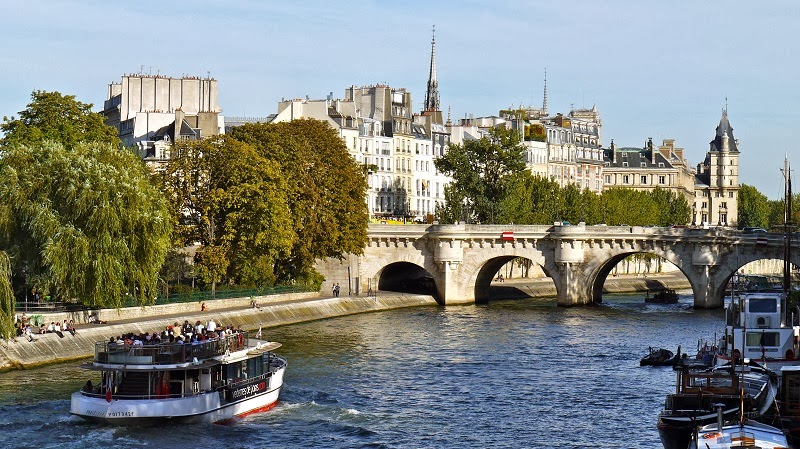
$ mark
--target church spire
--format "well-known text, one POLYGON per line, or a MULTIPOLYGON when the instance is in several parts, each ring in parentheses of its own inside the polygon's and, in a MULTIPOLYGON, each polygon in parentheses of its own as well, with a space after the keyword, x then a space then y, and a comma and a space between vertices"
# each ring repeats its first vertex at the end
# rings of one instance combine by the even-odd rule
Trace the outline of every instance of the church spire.
POLYGON ((429 77, 427 85, 427 89, 424 107, 425 111, 440 111, 438 84, 436 72, 435 45, 435 24, 432 31, 431 56, 429 77))
POLYGON ((546 69, 545 67, 544 74, 544 86, 543 101, 542 114, 543 116, 547 116, 548 101, 547 94, 547 78, 546 69))

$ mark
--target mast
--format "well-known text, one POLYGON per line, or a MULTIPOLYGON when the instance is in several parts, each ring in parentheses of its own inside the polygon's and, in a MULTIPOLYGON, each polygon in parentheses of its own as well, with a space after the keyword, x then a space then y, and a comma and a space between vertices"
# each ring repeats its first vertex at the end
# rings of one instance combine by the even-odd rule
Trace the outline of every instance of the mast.
POLYGON ((785 158, 785 164, 783 172, 785 180, 784 213, 784 254, 783 277, 783 296, 782 313, 784 322, 788 316, 788 300, 791 289, 791 240, 793 224, 792 221, 792 200, 791 177, 791 172, 788 158, 785 158))

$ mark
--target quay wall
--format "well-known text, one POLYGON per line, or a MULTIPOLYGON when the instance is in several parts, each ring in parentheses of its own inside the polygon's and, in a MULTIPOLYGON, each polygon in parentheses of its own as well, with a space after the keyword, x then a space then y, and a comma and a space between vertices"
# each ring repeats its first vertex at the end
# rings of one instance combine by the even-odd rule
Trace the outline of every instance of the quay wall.
MULTIPOLYGON (((213 300, 166 304, 161 305, 129 307, 117 309, 102 309, 72 312, 44 313, 30 311, 29 316, 36 315, 42 315, 42 323, 59 322, 74 320, 76 324, 87 324, 90 314, 96 313, 101 321, 113 321, 142 319, 157 316, 183 314, 188 315, 201 311, 201 306, 204 302, 208 310, 250 307, 254 299, 259 306, 281 301, 309 300, 320 297, 318 292, 305 292, 301 293, 292 293, 213 300)), ((21 314, 23 310, 17 310, 17 314, 21 314)))
MULTIPOLYGON (((23 338, 18 338, 14 341, 0 341, 0 370, 23 369, 42 365, 87 358, 94 356, 94 344, 125 333, 135 332, 139 333, 161 331, 168 325, 186 320, 192 323, 198 320, 205 322, 212 317, 222 327, 228 324, 250 330, 277 326, 360 313, 418 306, 436 306, 436 301, 430 295, 397 294, 374 297, 346 297, 298 300, 285 300, 260 303, 258 308, 252 308, 250 298, 245 299, 246 305, 232 308, 208 300, 209 310, 200 313, 199 306, 184 314, 176 315, 163 314, 113 322, 101 325, 87 324, 79 327, 75 336, 65 333, 63 339, 54 334, 35 335, 36 341, 30 342, 23 338)), ((264 339, 269 339, 269 333, 265 332, 264 339)))
MULTIPOLYGON (((609 276, 604 285, 604 293, 625 293, 642 292, 664 288, 680 290, 692 288, 690 284, 683 274, 678 273, 655 276, 609 276)), ((493 287, 497 286, 509 292, 511 287, 517 291, 515 295, 512 291, 507 297, 531 296, 536 297, 554 297, 558 295, 554 283, 550 278, 536 279, 529 279, 511 278, 502 283, 492 283, 493 287)))
MULTIPOLYGON (((406 307, 433 306, 438 304, 431 296, 407 294, 382 294, 376 297, 346 296, 335 298, 320 298, 318 292, 311 292, 205 301, 208 311, 200 312, 200 302, 142 307, 97 310, 100 319, 109 323, 100 325, 86 324, 84 313, 68 313, 42 314, 45 322, 74 319, 79 324, 76 336, 65 333, 62 339, 55 334, 35 335, 36 341, 30 342, 21 336, 16 342, 0 340, 0 371, 26 368, 92 357, 94 343, 131 332, 139 333, 161 331, 167 326, 176 322, 214 319, 220 326, 231 325, 249 330, 272 327, 340 316, 406 307), (258 308, 251 308, 253 298, 258 303, 258 308)), ((689 288, 688 281, 681 275, 655 277, 611 277, 606 281, 605 290, 609 293, 644 291, 654 288, 654 283, 663 287, 676 289, 689 288)), ((495 285, 512 287, 518 292, 509 294, 509 298, 518 296, 551 297, 556 295, 555 284, 549 279, 510 279, 505 283, 495 285)), ((268 331, 264 338, 269 339, 268 331)))

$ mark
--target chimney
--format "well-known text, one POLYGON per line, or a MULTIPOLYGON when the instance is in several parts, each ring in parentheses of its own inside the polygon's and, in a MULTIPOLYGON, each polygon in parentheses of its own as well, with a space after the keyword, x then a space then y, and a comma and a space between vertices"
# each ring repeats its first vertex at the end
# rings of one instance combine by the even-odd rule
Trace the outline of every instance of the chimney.
POLYGON ((617 156, 616 147, 616 146, 614 142, 612 138, 610 146, 611 152, 611 158, 614 164, 616 164, 618 160, 617 156))

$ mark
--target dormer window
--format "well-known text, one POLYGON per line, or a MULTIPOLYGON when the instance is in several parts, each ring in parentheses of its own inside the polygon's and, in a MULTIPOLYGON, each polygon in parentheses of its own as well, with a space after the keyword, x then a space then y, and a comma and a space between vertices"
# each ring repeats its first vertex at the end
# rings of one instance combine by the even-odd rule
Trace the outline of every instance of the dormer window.
POLYGON ((660 168, 664 168, 664 166, 665 166, 663 162, 659 162, 661 163, 658 163, 658 167, 660 168))
POLYGON ((623 168, 624 167, 628 167, 628 162, 626 161, 622 163, 623 168))
POLYGON ((646 162, 641 162, 640 165, 640 167, 645 168, 647 166, 646 162))

